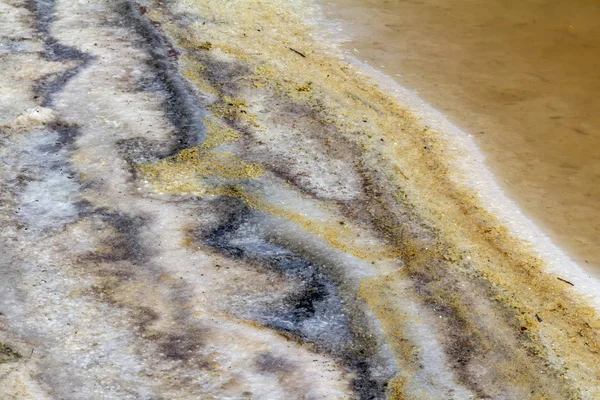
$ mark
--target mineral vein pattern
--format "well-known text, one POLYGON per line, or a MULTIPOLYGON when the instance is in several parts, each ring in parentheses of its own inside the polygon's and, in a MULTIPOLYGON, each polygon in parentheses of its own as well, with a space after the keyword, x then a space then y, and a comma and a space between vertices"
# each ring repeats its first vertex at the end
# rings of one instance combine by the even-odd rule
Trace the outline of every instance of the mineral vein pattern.
POLYGON ((478 203, 478 199, 452 172, 451 154, 439 133, 428 128, 341 56, 314 27, 315 9, 310 2, 278 0, 139 0, 0 0, 0 399, 166 399, 600 399, 599 316, 570 283, 547 273, 542 262, 478 203))

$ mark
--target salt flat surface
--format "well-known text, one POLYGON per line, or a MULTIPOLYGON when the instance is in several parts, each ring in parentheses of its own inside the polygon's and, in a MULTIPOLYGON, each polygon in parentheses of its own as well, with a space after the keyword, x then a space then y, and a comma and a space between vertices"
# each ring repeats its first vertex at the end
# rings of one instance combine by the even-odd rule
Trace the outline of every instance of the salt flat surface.
POLYGON ((522 240, 536 241, 540 234, 498 191, 472 143, 434 112, 403 91, 388 93, 392 86, 365 66, 320 43, 305 2, 213 1, 36 1, 5 0, 1 10, 16 23, 0 25, 0 73, 2 116, 0 131, 0 220, 2 245, 0 299, 0 397, 10 399, 205 399, 597 398, 598 321, 594 302, 580 295, 596 293, 595 282, 570 265, 546 263, 564 257, 543 238, 532 247, 522 240))

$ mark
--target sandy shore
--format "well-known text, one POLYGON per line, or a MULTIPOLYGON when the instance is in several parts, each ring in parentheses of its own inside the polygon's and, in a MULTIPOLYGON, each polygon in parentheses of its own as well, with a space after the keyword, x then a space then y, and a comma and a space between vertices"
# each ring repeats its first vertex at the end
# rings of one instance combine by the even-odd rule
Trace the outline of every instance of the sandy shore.
POLYGON ((428 123, 427 114, 405 108, 408 99, 381 87, 384 81, 348 61, 332 46, 325 46, 310 3, 281 1, 38 1, 4 0, 1 11, 11 23, 1 23, 2 47, 1 193, 2 259, 0 297, 0 398, 5 399, 557 399, 598 399, 600 371, 596 283, 564 259, 542 260, 539 252, 516 232, 524 219, 507 220, 511 207, 490 211, 494 191, 476 193, 473 176, 489 181, 490 177, 463 164, 470 145, 428 123))

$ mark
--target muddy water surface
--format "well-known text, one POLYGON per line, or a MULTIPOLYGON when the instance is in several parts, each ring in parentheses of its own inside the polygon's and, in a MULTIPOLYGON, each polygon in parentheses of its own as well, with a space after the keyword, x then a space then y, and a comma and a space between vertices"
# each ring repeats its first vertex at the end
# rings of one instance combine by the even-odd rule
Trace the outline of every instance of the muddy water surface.
POLYGON ((567 249, 575 260, 598 271, 600 264, 600 107, 600 3, 596 1, 512 0, 485 2, 470 0, 427 0, 421 1, 375 0, 337 0, 325 3, 330 16, 342 19, 345 33, 354 36, 346 45, 348 51, 398 80, 401 84, 415 90, 427 101, 476 138, 499 182, 527 213, 549 232, 556 242, 567 249))

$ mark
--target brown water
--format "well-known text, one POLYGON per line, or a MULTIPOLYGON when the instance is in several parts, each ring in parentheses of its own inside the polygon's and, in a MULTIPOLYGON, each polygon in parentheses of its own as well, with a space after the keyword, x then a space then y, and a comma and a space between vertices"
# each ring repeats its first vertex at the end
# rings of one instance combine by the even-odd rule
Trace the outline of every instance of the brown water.
POLYGON ((581 264, 600 269, 600 0, 504 0, 494 1, 462 0, 335 0, 324 5, 330 17, 344 20, 346 29, 354 38, 345 45, 359 58, 382 70, 409 88, 417 90, 421 97, 445 114, 456 124, 474 136, 487 157, 487 161, 511 197, 581 264))

